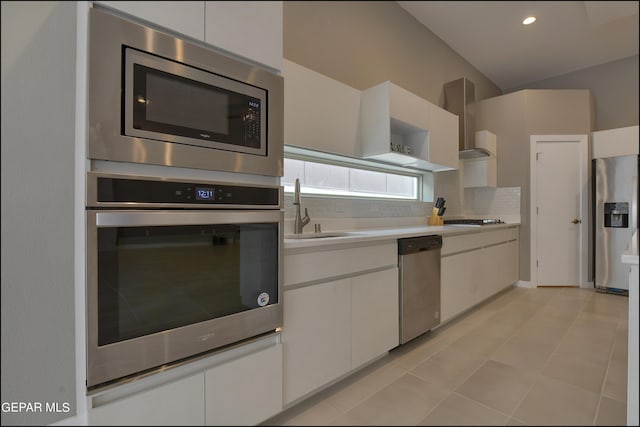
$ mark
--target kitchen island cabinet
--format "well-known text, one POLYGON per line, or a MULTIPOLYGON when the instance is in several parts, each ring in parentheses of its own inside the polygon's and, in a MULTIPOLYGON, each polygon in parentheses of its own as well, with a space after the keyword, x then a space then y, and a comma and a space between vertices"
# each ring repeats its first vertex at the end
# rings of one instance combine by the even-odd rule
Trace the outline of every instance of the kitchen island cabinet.
POLYGON ((627 401, 627 425, 631 426, 639 424, 639 354, 639 331, 638 327, 639 323, 639 259, 638 252, 639 240, 638 229, 636 229, 632 237, 627 249, 622 255, 621 259, 622 263, 629 265, 629 287, 628 320, 628 356, 627 401))

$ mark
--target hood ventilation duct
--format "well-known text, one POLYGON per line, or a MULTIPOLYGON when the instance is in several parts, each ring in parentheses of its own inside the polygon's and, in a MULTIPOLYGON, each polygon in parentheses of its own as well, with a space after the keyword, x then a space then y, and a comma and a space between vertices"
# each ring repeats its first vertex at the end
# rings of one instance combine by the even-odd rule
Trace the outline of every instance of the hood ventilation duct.
POLYGON ((491 156, 491 153, 484 148, 476 146, 475 135, 475 87, 473 83, 465 78, 462 78, 449 82, 444 85, 445 104, 444 109, 459 116, 459 158, 463 159, 483 157, 491 156))

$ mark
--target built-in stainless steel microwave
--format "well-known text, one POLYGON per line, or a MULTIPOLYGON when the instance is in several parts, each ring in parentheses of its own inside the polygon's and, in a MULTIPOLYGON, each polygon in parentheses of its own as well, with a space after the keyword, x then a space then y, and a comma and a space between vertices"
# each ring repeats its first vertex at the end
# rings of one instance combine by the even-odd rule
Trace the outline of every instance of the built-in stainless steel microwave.
POLYGON ((283 162, 283 76, 213 50, 202 43, 180 38, 130 21, 99 8, 93 8, 90 14, 89 74, 89 136, 88 157, 93 159, 140 163, 272 176, 282 176, 283 162))

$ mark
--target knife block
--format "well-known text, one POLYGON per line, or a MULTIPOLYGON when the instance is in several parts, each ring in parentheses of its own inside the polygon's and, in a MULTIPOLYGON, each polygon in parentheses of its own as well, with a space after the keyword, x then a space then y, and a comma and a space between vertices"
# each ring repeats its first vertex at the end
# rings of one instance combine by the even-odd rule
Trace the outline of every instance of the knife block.
POLYGON ((438 215, 439 208, 434 207, 432 210, 430 217, 428 219, 428 225, 443 225, 444 223, 444 218, 438 215))

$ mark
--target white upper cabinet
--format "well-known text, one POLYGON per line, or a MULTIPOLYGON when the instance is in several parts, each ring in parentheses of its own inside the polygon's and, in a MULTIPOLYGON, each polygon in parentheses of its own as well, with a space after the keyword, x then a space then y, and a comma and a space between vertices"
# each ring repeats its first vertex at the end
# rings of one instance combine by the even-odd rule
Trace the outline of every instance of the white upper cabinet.
POLYGON ((592 159, 638 154, 640 145, 639 140, 639 127, 636 125, 634 126, 598 131, 592 133, 592 159))
POLYGON ((205 6, 203 1, 164 1, 160 2, 140 1, 98 1, 97 3, 123 12, 199 40, 204 40, 205 36, 205 23, 204 18, 205 6))
POLYGON ((278 71, 282 69, 283 47, 283 1, 205 1, 205 34, 204 39, 207 43, 267 66, 278 71))
POLYGON ((283 46, 283 1, 163 1, 159 2, 141 1, 95 1, 100 4, 207 43, 229 53, 278 71, 282 70, 283 46))
POLYGON ((492 154, 486 157, 472 158, 461 161, 461 167, 463 179, 463 185, 465 188, 482 187, 497 187, 497 138, 495 134, 486 130, 482 130, 475 133, 476 146, 485 149, 492 154))
POLYGON ((341 155, 360 157, 361 153, 358 136, 358 128, 361 91, 298 64, 283 60, 283 75, 285 80, 284 91, 284 140, 286 145, 306 148, 341 155))
POLYGON ((406 90, 388 81, 362 91, 360 126, 362 150, 363 157, 428 171, 448 170, 457 168, 458 132, 457 116, 450 113, 406 90))
POLYGON ((456 170, 459 166, 459 148, 458 143, 459 133, 458 116, 435 105, 430 103, 429 122, 429 146, 430 150, 429 154, 431 162, 456 170))

